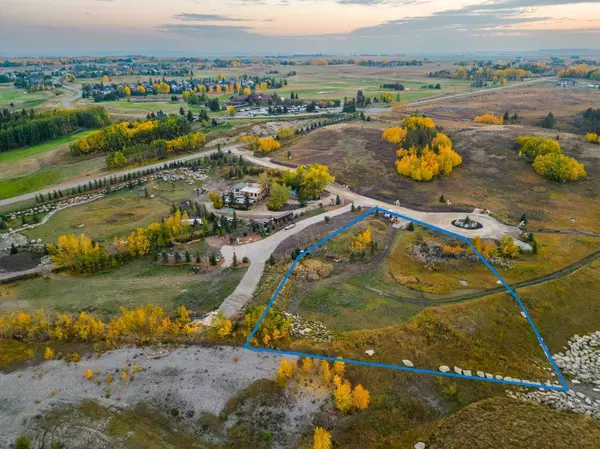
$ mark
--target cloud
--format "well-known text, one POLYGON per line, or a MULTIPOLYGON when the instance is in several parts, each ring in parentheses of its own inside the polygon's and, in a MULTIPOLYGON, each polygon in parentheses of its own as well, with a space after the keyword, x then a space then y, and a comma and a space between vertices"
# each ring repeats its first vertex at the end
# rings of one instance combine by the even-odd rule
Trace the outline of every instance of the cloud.
POLYGON ((346 5, 363 5, 367 6, 386 5, 400 5, 419 4, 428 3, 428 0, 335 0, 337 4, 346 5))
POLYGON ((459 9, 436 12, 429 16, 420 16, 390 21, 374 26, 355 29, 349 34, 357 36, 373 36, 373 37, 410 35, 415 36, 427 33, 463 33, 467 34, 475 32, 488 31, 549 20, 552 18, 543 16, 533 17, 524 15, 523 6, 511 6, 520 3, 532 3, 536 1, 554 1, 552 0, 507 0, 503 2, 488 3, 467 6, 459 9))
POLYGON ((250 27, 244 26, 222 25, 190 24, 166 24, 159 27, 160 31, 165 33, 182 35, 183 36, 197 38, 218 38, 249 35, 254 33, 249 33, 250 27))
POLYGON ((224 16, 216 14, 208 14, 186 13, 182 13, 172 16, 176 19, 184 21, 194 21, 198 22, 215 21, 227 21, 229 22, 244 21, 244 19, 229 17, 224 16))

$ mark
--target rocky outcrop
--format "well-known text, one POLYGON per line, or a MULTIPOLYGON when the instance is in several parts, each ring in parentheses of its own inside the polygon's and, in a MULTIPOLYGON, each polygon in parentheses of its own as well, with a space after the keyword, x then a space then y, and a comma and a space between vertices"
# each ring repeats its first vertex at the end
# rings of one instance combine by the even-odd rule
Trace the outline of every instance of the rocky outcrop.
POLYGON ((284 315, 292 320, 292 328, 290 332, 291 336, 295 338, 312 340, 318 342, 328 342, 332 340, 332 336, 324 324, 320 322, 306 320, 297 315, 284 312, 284 315))
POLYGON ((564 353, 559 353, 553 356, 558 367, 565 373, 573 377, 575 383, 583 382, 595 385, 600 389, 600 331, 597 331, 590 335, 580 336, 576 335, 571 338, 568 343, 568 349, 564 353))
POLYGON ((557 410, 566 411, 583 414, 595 419, 600 419, 600 400, 593 400, 581 392, 577 392, 571 389, 566 392, 541 389, 533 392, 511 391, 507 391, 507 396, 513 398, 547 405, 557 410))

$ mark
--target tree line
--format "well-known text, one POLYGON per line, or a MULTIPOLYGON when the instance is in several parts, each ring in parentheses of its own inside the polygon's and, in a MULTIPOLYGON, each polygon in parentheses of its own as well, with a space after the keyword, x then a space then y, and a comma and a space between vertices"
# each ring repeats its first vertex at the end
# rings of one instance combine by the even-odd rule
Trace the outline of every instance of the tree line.
POLYGON ((2 117, 0 124, 0 152, 33 145, 67 135, 81 128, 99 128, 110 124, 110 119, 105 109, 101 107, 94 107, 86 109, 60 110, 36 114, 33 110, 28 113, 23 110, 19 115, 3 112, 2 117))

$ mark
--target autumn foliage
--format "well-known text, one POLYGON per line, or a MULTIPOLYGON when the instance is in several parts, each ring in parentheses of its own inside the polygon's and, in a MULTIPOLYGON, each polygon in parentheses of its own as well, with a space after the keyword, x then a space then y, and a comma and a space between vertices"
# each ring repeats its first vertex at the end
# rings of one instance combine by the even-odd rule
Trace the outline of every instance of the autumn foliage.
POLYGON ((313 449, 332 449, 331 435, 328 431, 321 427, 315 427, 313 437, 313 449))
POLYGON ((576 159, 567 156, 563 154, 548 154, 539 156, 534 160, 533 167, 537 173, 552 181, 561 182, 575 181, 582 177, 586 176, 586 172, 583 164, 579 163, 576 159))
POLYGON ((585 166, 575 159, 562 154, 562 149, 559 142, 549 138, 533 136, 521 136, 516 139, 521 149, 518 156, 524 157, 529 161, 533 161, 533 167, 537 173, 552 181, 561 182, 575 181, 586 176, 585 166))
POLYGON ((497 125, 502 125, 503 123, 503 118, 502 116, 498 116, 491 114, 487 113, 479 116, 476 116, 473 120, 474 122, 479 123, 497 125))
POLYGON ((404 127, 394 127, 384 130, 382 137, 385 140, 399 145, 400 149, 396 153, 399 158, 396 162, 396 168, 399 173, 418 181, 428 181, 440 174, 448 176, 454 168, 462 163, 461 156, 453 150, 453 144, 450 138, 444 134, 437 132, 434 120, 426 117, 413 116, 403 120, 404 127))
POLYGON ((39 311, 33 313, 23 312, 16 312, 0 316, 0 336, 23 341, 39 341, 56 340, 62 342, 78 341, 83 342, 127 340, 131 340, 139 344, 146 344, 162 337, 188 335, 193 329, 188 311, 184 306, 178 307, 176 317, 169 316, 161 307, 150 304, 133 309, 121 308, 119 314, 106 323, 83 311, 79 315, 59 314, 54 315, 39 311))
POLYGON ((585 135, 586 140, 592 143, 599 144, 600 144, 600 135, 596 134, 597 133, 590 132, 585 135))
POLYGON ((78 235, 61 235, 58 239, 58 245, 49 245, 49 251, 52 256, 52 261, 57 265, 64 267, 72 272, 90 274, 115 265, 115 261, 107 251, 84 234, 78 235))
POLYGON ((280 148, 281 144, 274 138, 270 136, 268 137, 260 137, 253 135, 244 135, 240 137, 241 141, 247 144, 248 149, 252 150, 256 154, 267 154, 272 152, 280 148))
POLYGON ((349 246, 349 251, 359 252, 367 248, 371 244, 372 240, 372 236, 371 229, 367 228, 366 230, 357 233, 353 238, 349 246))

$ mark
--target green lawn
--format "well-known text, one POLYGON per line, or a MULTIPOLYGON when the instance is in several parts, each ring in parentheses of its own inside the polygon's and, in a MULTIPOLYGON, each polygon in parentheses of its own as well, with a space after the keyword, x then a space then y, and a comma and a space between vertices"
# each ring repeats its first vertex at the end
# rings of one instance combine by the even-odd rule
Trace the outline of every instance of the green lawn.
POLYGON ((138 259, 123 266, 108 272, 92 276, 75 276, 64 274, 54 274, 48 277, 30 279, 2 287, 0 298, 0 310, 4 311, 41 309, 54 311, 75 313, 83 309, 92 311, 102 317, 108 317, 116 313, 121 306, 134 307, 150 303, 162 306, 170 312, 180 305, 184 305, 193 311, 199 313, 209 312, 219 306, 226 297, 231 294, 245 273, 245 269, 227 269, 206 274, 194 274, 189 265, 173 266, 154 265, 147 259, 138 259))
POLYGON ((23 89, 3 87, 0 90, 0 109, 8 108, 14 110, 34 108, 42 104, 54 95, 54 93, 49 91, 41 92, 32 92, 30 93, 23 89), (10 102, 14 103, 14 108, 10 107, 10 102))
POLYGON ((94 130, 85 130, 38 144, 34 146, 0 153, 0 171, 2 171, 2 178, 6 173, 4 170, 10 166, 9 164, 19 160, 45 153, 67 143, 90 134, 94 130))
POLYGON ((192 185, 179 181, 174 183, 161 181, 156 182, 158 189, 151 191, 156 195, 175 203, 179 201, 190 199, 196 196, 194 189, 201 186, 203 182, 197 181, 192 185))
POLYGON ((20 177, 0 180, 0 199, 4 199, 25 194, 53 186, 70 179, 76 178, 90 174, 97 174, 101 172, 105 165, 104 157, 101 157, 47 170, 37 173, 20 177))
POLYGON ((156 199, 145 198, 143 191, 125 189, 111 194, 101 199, 82 205, 68 208, 58 212, 45 224, 25 232, 29 238, 40 238, 47 242, 56 242, 59 236, 65 234, 80 234, 84 233, 99 242, 111 241, 114 236, 127 235, 138 227, 144 227, 169 215, 170 206, 156 199))

